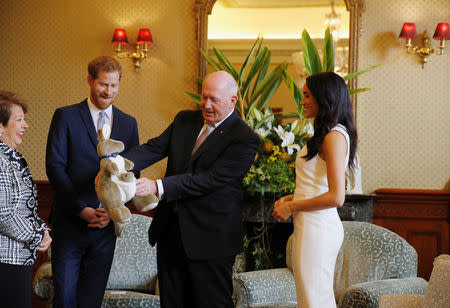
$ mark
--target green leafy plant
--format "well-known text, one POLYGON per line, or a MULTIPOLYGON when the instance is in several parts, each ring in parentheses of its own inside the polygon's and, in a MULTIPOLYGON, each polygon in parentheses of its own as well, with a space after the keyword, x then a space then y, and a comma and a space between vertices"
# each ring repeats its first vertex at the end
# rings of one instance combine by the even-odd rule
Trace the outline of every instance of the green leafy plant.
MULTIPOLYGON (((309 33, 304 29, 302 33, 302 46, 304 65, 308 76, 320 72, 331 72, 335 70, 335 49, 332 36, 328 27, 324 34, 324 44, 322 61, 321 61, 318 50, 310 37, 309 33)), ((282 73, 284 81, 289 90, 294 102, 298 108, 303 97, 302 92, 289 74, 286 71, 282 73)), ((342 77, 346 81, 356 77, 372 70, 381 65, 379 63, 378 65, 374 65, 359 71, 348 74, 342 77)), ((349 89, 349 94, 352 95, 370 90, 370 88, 360 88, 356 89, 349 89)))
MULTIPOLYGON (((249 52, 239 72, 222 52, 214 47, 213 50, 216 59, 208 55, 206 51, 200 50, 203 56, 211 67, 216 71, 223 70, 231 74, 238 84, 238 99, 236 104, 236 108, 242 118, 250 124, 256 123, 250 119, 255 115, 254 110, 261 111, 268 108, 268 103, 278 88, 282 81, 282 76, 287 66, 285 63, 278 65, 270 72, 268 72, 271 59, 271 53, 267 47, 263 45, 263 37, 258 37, 249 52)), ((186 94, 195 102, 200 103, 200 95, 187 92, 186 94)), ((196 79, 200 83, 203 81, 196 79)))

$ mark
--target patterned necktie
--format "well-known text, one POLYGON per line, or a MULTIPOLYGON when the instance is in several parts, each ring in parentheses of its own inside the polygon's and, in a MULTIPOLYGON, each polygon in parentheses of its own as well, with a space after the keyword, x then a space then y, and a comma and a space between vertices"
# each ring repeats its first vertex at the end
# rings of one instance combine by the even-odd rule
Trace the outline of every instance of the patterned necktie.
POLYGON ((103 126, 105 123, 106 119, 106 115, 105 111, 100 111, 98 118, 98 130, 100 130, 103 126))
POLYGON ((195 144, 192 152, 191 155, 193 155, 204 141, 208 136, 214 129, 215 127, 214 125, 210 125, 205 123, 203 127, 203 131, 202 132, 198 138, 195 144))

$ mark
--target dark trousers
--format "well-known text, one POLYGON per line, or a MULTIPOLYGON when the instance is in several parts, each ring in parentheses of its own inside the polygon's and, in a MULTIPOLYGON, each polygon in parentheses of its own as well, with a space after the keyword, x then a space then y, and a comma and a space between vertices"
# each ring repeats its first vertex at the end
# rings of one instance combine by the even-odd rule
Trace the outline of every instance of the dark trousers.
POLYGON ((87 228, 83 231, 77 230, 68 230, 53 228, 52 255, 51 259, 52 265, 53 278, 55 289, 54 308, 100 308, 102 301, 112 263, 116 239, 113 225, 111 222, 108 226, 102 229, 94 228, 87 228))
POLYGON ((33 266, 15 265, 0 263, 0 306, 4 308, 32 308, 32 302, 31 297, 32 293, 32 276, 33 266))
POLYGON ((187 257, 181 240, 177 214, 173 214, 167 231, 159 240, 157 244, 157 253, 158 275, 160 290, 161 308, 201 308, 206 307, 217 308, 221 307, 226 308, 233 308, 232 293, 233 289, 232 284, 232 267, 234 263, 235 256, 232 256, 209 260, 192 260, 187 257))

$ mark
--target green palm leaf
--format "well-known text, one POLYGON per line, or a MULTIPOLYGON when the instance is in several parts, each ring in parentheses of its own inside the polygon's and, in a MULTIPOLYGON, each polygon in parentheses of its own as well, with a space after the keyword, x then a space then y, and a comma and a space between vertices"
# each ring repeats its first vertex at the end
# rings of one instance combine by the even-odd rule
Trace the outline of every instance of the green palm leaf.
POLYGON ((355 89, 349 90, 349 94, 352 95, 363 92, 368 91, 372 88, 357 88, 359 89, 355 89))
POLYGON ((201 48, 200 51, 205 59, 206 59, 208 63, 212 66, 214 70, 218 71, 223 69, 218 62, 217 62, 204 51, 201 48))
POLYGON ((290 94, 296 106, 298 111, 298 115, 297 116, 303 117, 304 115, 303 107, 300 103, 303 98, 302 92, 297 85, 294 80, 289 73, 285 70, 284 70, 282 75, 283 77, 284 82, 287 87, 290 94))
MULTIPOLYGON (((240 84, 242 97, 245 101, 248 101, 248 96, 249 98, 250 92, 251 84, 257 74, 259 74, 261 71, 262 66, 268 61, 270 61, 270 56, 269 52, 267 48, 263 48, 262 51, 260 48, 256 55, 255 60, 252 65, 248 74, 243 83, 240 84)), ((255 84, 259 82, 260 81, 256 81, 255 84)))
POLYGON ((380 66, 382 64, 377 64, 379 65, 374 65, 362 70, 347 75, 342 78, 347 81, 348 80, 365 73, 374 69, 375 68, 380 66))
POLYGON ((322 71, 322 67, 319 55, 317 49, 314 44, 310 37, 308 32, 305 29, 302 33, 302 48, 305 67, 308 74, 309 75, 322 71))
POLYGON ((335 68, 335 49, 333 39, 329 28, 327 28, 325 32, 324 39, 323 63, 322 67, 322 71, 325 72, 333 72, 335 68))
POLYGON ((262 52, 263 56, 261 59, 261 63, 258 69, 256 78, 254 82, 252 90, 249 94, 250 100, 258 99, 256 98, 259 96, 255 96, 256 89, 258 88, 265 79, 270 65, 271 57, 271 53, 266 46, 262 48, 264 49, 260 52, 262 52))
POLYGON ((251 100, 254 102, 258 102, 258 106, 258 109, 261 109, 263 106, 265 99, 263 96, 262 102, 259 102, 258 101, 260 97, 263 93, 269 93, 271 92, 271 88, 275 86, 278 78, 279 79, 280 79, 282 71, 286 66, 284 63, 279 65, 268 74, 264 79, 257 83, 255 83, 255 88, 252 94, 251 100))
POLYGON ((186 95, 193 101, 198 104, 201 104, 201 95, 188 92, 185 92, 186 95))
MULTIPOLYGON (((239 83, 239 84, 243 84, 246 72, 252 58, 256 50, 256 54, 257 56, 259 51, 262 43, 262 38, 259 37, 259 35, 257 39, 255 42, 252 47, 243 64, 241 68, 239 76, 240 76, 239 83), (256 49, 257 47, 257 51, 256 49)), ((256 63, 256 58, 255 61, 256 63)))
POLYGON ((236 81, 237 82, 239 82, 239 74, 235 68, 230 61, 226 58, 222 52, 215 48, 213 48, 213 50, 219 62, 225 69, 225 71, 226 71, 231 74, 236 81))

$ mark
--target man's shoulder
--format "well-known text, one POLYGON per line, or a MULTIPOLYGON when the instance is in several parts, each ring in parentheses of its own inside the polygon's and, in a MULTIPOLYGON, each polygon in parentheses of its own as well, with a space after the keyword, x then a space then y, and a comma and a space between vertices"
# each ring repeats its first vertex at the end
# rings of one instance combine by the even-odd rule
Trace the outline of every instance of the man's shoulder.
POLYGON ((239 135, 241 136, 245 136, 246 138, 250 138, 259 139, 258 135, 254 132, 252 128, 243 120, 237 112, 234 120, 233 128, 239 131, 239 135))
POLYGON ((179 121, 188 121, 197 119, 202 118, 202 111, 200 110, 182 110, 177 113, 174 119, 174 122, 179 121))
POLYGON ((176 117, 193 117, 197 116, 197 117, 202 114, 202 110, 192 110, 189 109, 185 110, 179 111, 176 117))

